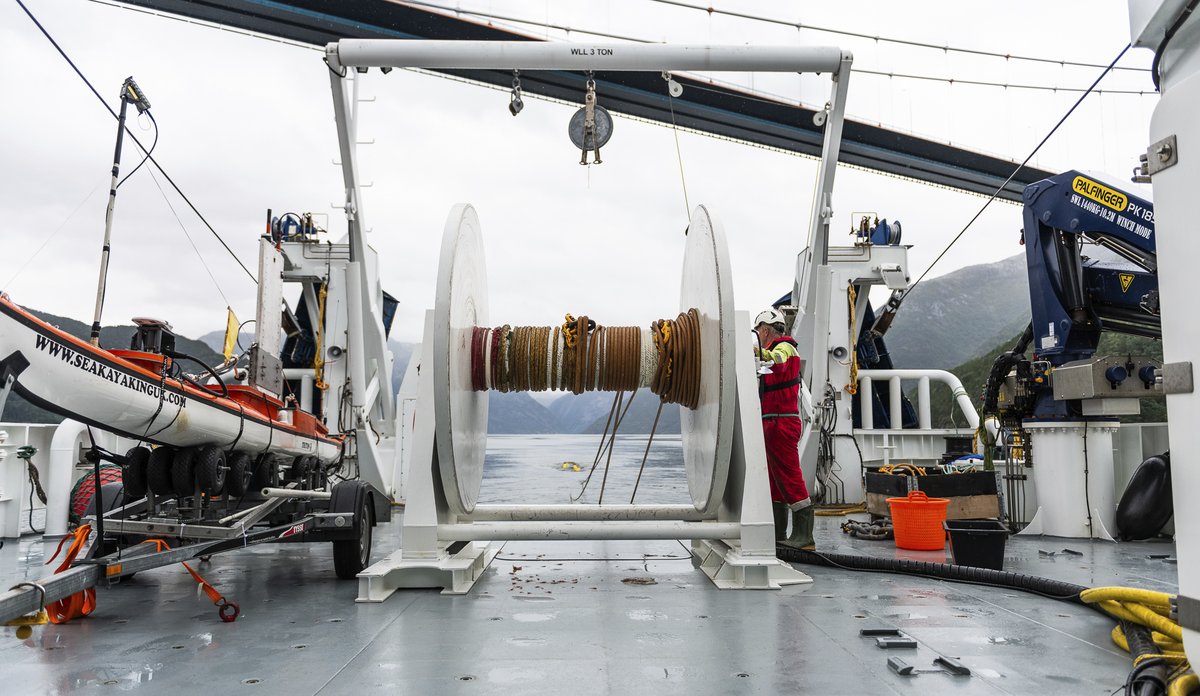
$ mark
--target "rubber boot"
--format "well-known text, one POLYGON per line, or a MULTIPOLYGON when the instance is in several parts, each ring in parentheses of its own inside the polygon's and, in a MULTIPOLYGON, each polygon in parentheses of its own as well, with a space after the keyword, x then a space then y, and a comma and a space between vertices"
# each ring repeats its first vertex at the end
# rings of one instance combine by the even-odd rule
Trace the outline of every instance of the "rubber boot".
POLYGON ((790 547, 805 550, 815 550, 815 542, 813 534, 815 519, 815 507, 811 505, 792 513, 792 530, 791 535, 780 543, 790 547))
POLYGON ((774 521, 775 535, 776 542, 784 540, 787 537, 788 507, 786 503, 778 502, 772 502, 772 508, 774 521))

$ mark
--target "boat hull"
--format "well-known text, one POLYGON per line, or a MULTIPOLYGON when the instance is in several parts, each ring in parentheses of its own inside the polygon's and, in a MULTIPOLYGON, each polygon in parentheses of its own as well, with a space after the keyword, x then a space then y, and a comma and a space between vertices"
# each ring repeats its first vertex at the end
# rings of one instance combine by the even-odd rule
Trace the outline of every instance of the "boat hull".
POLYGON ((261 409, 160 375, 69 335, 33 316, 5 298, 0 298, 0 376, 14 376, 14 391, 39 407, 111 432, 155 444, 182 447, 215 444, 229 450, 299 456, 311 455, 326 463, 338 457, 341 449, 341 441, 318 432, 305 432, 284 421, 275 420, 265 398, 261 409))

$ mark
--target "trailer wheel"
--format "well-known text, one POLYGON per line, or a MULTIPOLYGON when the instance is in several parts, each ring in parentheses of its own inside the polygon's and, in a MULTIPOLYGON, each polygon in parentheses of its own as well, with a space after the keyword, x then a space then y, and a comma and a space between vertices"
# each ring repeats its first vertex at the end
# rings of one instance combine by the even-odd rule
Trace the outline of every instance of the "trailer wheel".
POLYGON ((306 482, 310 469, 310 458, 305 455, 298 455, 293 460, 289 477, 296 482, 302 483, 306 482))
POLYGON ((147 482, 150 491, 157 495, 169 495, 173 493, 173 488, 171 471, 175 453, 174 449, 169 447, 159 447, 152 450, 149 455, 147 465, 147 482))
POLYGON ((365 494, 360 496, 355 516, 358 534, 356 539, 338 540, 333 542, 334 564, 337 577, 341 579, 353 579, 370 564, 374 517, 370 495, 365 494))
POLYGON ((275 485, 275 457, 269 453, 264 453, 254 460, 254 464, 252 473, 250 486, 252 491, 258 491, 263 488, 275 485))
POLYGON ((195 472, 201 491, 211 496, 219 495, 226 486, 226 458, 221 448, 215 445, 207 445, 199 448, 194 458, 195 466, 195 472))
POLYGON ((178 449, 171 466, 171 474, 172 486, 177 496, 182 497, 192 495, 195 490, 195 472, 196 448, 190 447, 178 449))
POLYGON ((125 494, 130 501, 137 500, 145 497, 147 488, 147 473, 148 463, 151 453, 147 447, 137 446, 127 451, 126 456, 127 461, 122 466, 122 478, 125 488, 125 494))
POLYGON ((244 452, 234 452, 226 458, 229 468, 225 483, 227 491, 230 496, 242 496, 246 494, 251 479, 253 460, 251 456, 244 452))

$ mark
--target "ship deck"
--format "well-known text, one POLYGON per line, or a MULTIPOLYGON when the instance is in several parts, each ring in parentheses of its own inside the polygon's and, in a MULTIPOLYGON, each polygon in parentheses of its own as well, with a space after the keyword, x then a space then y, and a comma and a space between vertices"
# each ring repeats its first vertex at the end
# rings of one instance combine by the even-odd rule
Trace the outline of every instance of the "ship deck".
MULTIPOLYGON (((37 627, 29 640, 16 640, 11 629, 0 631, 0 676, 23 693, 72 693, 361 694, 384 693, 443 694, 815 693, 840 694, 962 693, 967 694, 1108 694, 1123 684, 1131 661, 1108 637, 1113 622, 1088 608, 1009 590, 895 575, 802 566, 815 582, 774 591, 719 591, 693 565, 682 543, 658 542, 507 542, 470 595, 445 597, 435 590, 401 591, 382 604, 355 604, 356 583, 334 579, 331 545, 262 545, 214 557, 196 568, 243 609, 238 622, 226 625, 181 566, 158 569, 98 591, 98 608, 90 617, 67 624, 37 627), (929 672, 905 677, 888 671, 887 658, 895 655, 923 670, 940 654, 958 658, 974 672, 969 677, 929 672), (916 650, 882 650, 858 631, 870 627, 898 627, 920 643, 916 650)), ((1015 537, 1007 545, 1005 569, 1092 586, 1123 585, 1175 592, 1174 546, 1166 542, 1109 543, 1046 537, 1015 537)), ((40 577, 52 545, 30 535, 0 548, 0 586, 40 577)), ((818 517, 818 544, 828 551, 941 561, 942 553, 898 551, 891 543, 848 539, 839 530, 840 517, 818 517)), ((399 546, 402 514, 376 530, 375 560, 399 546)))

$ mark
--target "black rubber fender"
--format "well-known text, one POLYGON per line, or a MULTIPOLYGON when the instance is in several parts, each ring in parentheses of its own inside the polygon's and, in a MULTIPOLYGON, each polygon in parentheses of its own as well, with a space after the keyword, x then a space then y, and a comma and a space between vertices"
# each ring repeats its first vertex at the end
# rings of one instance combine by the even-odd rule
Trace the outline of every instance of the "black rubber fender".
POLYGON ((367 482, 359 480, 348 480, 339 482, 333 486, 329 506, 329 513, 355 513, 359 510, 360 502, 364 496, 369 496, 372 487, 367 482))
POLYGON ((1117 507, 1115 518, 1119 538, 1123 540, 1139 540, 1154 537, 1173 516, 1172 488, 1170 470, 1170 456, 1167 452, 1160 455, 1149 457, 1140 464, 1133 474, 1117 507))

